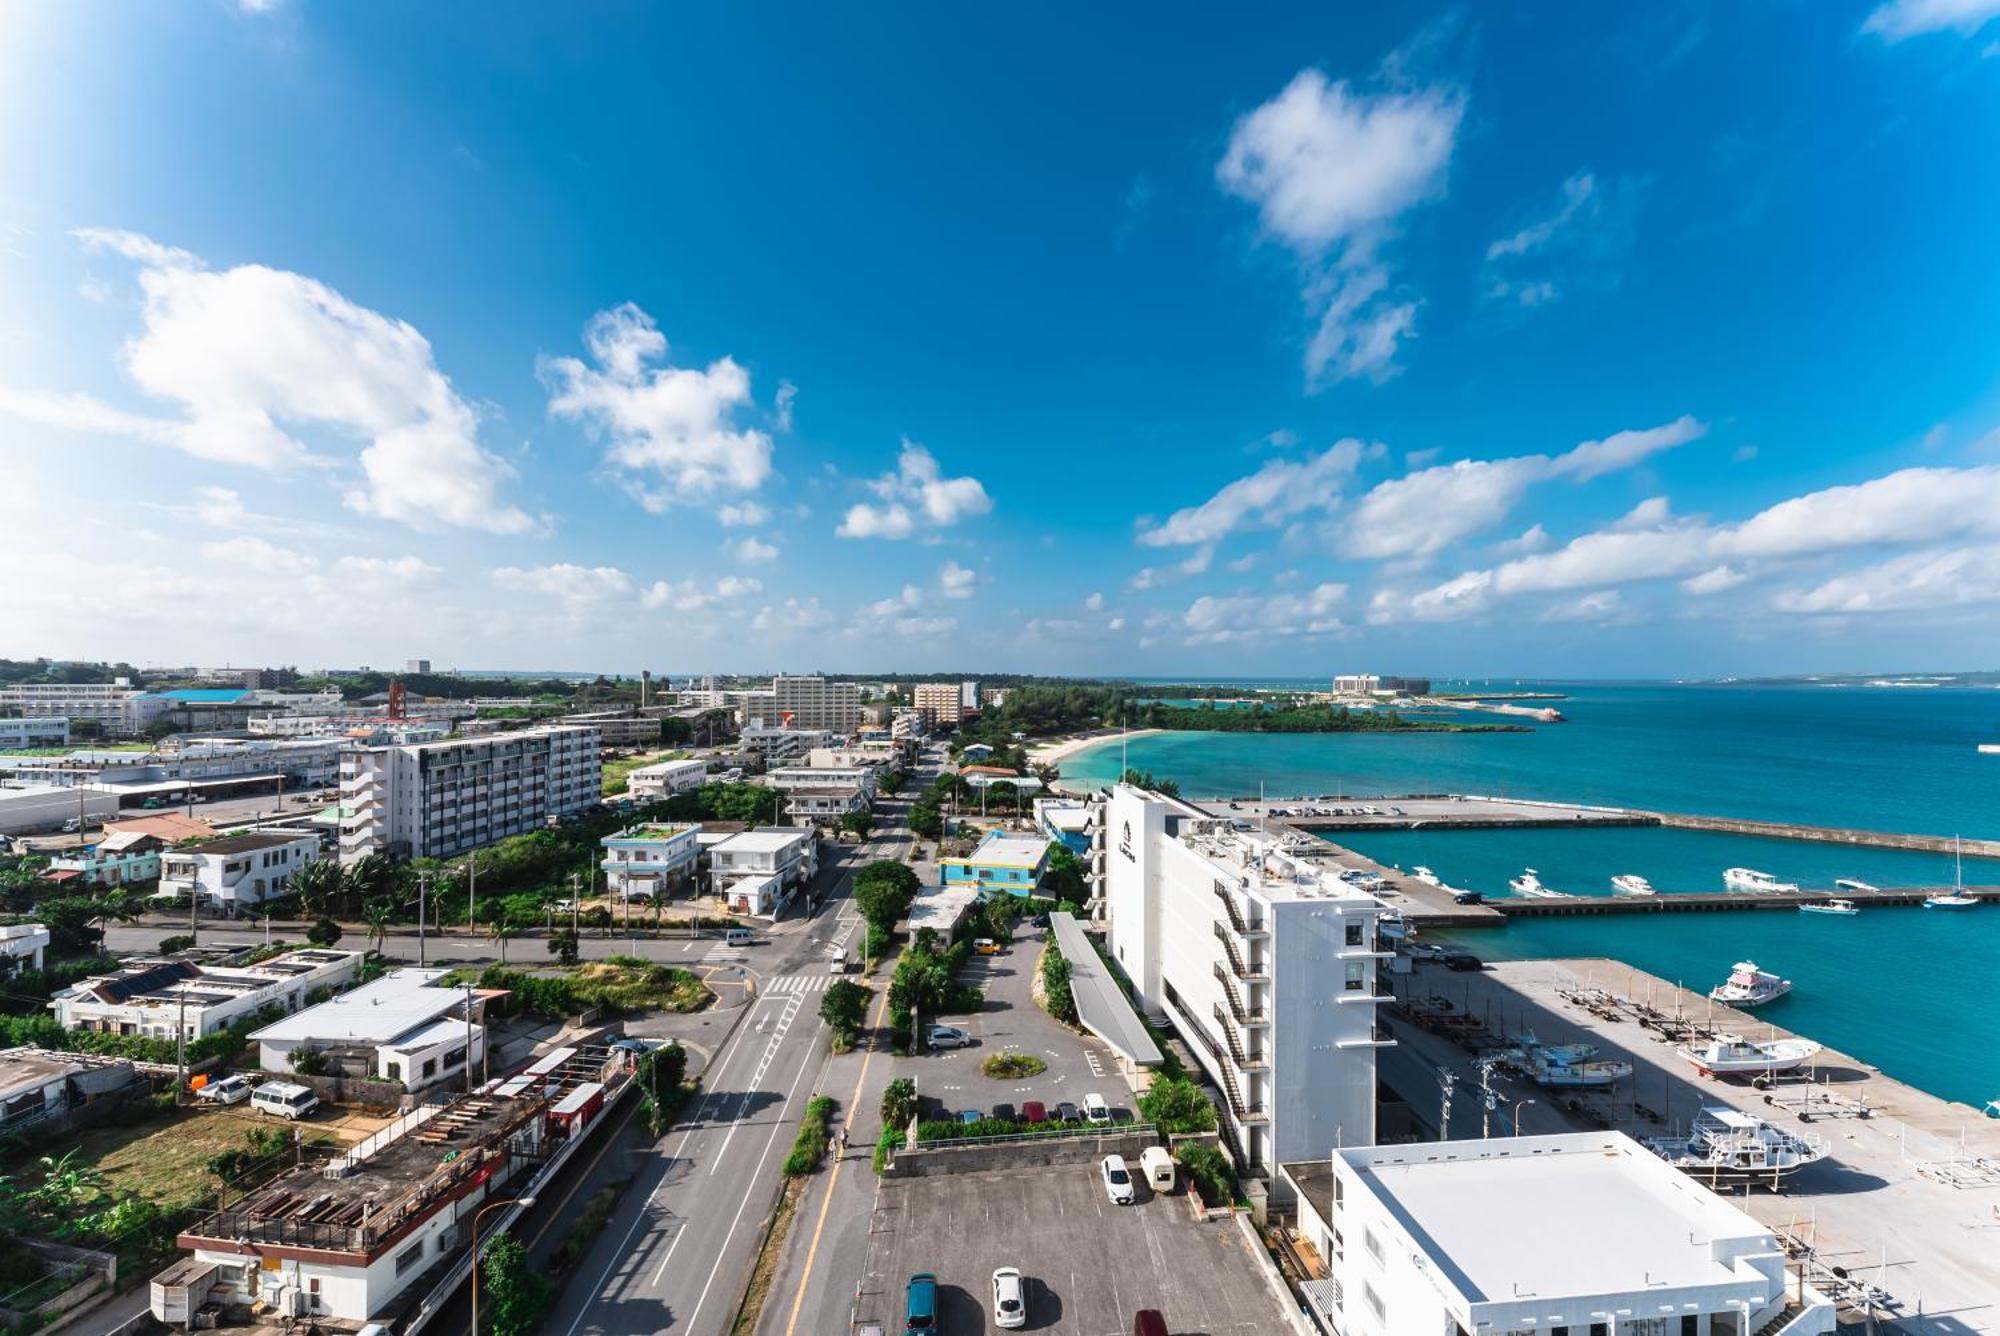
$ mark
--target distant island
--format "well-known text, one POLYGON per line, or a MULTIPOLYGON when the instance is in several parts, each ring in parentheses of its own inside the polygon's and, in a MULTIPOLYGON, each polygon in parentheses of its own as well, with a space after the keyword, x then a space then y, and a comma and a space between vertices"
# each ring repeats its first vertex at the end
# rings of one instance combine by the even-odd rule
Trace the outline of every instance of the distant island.
POLYGON ((1147 729, 1244 733, 1521 732, 1533 730, 1513 723, 1469 723, 1409 717, 1393 709, 1352 709, 1306 693, 1283 691, 1236 693, 1224 700, 1189 688, 1077 683, 1024 685, 1010 689, 1002 701, 961 725, 961 739, 1004 745, 1017 739, 1036 739, 1100 728, 1147 729))

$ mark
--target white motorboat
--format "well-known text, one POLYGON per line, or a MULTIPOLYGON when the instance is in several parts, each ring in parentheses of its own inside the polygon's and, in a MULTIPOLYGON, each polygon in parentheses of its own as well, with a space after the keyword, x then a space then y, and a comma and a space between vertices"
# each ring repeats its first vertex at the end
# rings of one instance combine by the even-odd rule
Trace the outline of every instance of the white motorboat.
POLYGON ((1841 899, 1827 899, 1829 900, 1803 903, 1798 906, 1800 912, 1842 916, 1858 915, 1859 911, 1852 901, 1841 899))
POLYGON ((1431 868, 1421 865, 1414 865, 1411 874, 1416 881, 1435 886, 1440 885, 1440 878, 1431 868))
POLYGON ((1794 1070, 1808 1062, 1822 1050, 1822 1044, 1804 1039, 1787 1039, 1758 1042, 1733 1034, 1722 1034, 1701 1043, 1684 1045, 1676 1050, 1703 1075, 1771 1075, 1794 1070))
POLYGON ((1784 995, 1792 990, 1792 981, 1760 969, 1754 962, 1737 962, 1726 981, 1712 989, 1709 998, 1741 1009, 1764 1004, 1784 995))
POLYGON ((1778 1191, 1787 1176, 1827 1156, 1824 1138, 1787 1132, 1755 1116, 1728 1107, 1708 1106, 1694 1120, 1685 1139, 1651 1139, 1646 1144, 1672 1165, 1714 1188, 1733 1185, 1765 1186, 1778 1191))
POLYGON ((1795 892, 1800 889, 1796 883, 1782 882, 1770 874, 1759 870, 1738 867, 1726 869, 1723 875, 1724 886, 1729 891, 1772 893, 1795 892))
POLYGON ((1509 887, 1517 895, 1532 898, 1564 898, 1564 893, 1548 888, 1541 882, 1535 869, 1528 868, 1520 875, 1510 880, 1509 887))
POLYGON ((1630 1062, 1590 1060, 1597 1050, 1589 1044, 1548 1046, 1538 1043, 1531 1034, 1523 1036, 1521 1046, 1506 1055, 1506 1061, 1539 1085, 1550 1088, 1603 1088, 1632 1075, 1633 1067, 1630 1062))
POLYGON ((1954 884, 1951 893, 1934 895, 1926 898, 1922 904, 1928 909, 1963 909, 1978 906, 1978 898, 1965 893, 1962 882, 1962 858, 1959 852, 1959 841, 1955 836, 1954 847, 1954 884))
POLYGON ((1880 888, 1870 883, 1858 879, 1848 878, 1837 878, 1834 884, 1835 890, 1866 894, 1878 892, 1880 888))
POLYGON ((1633 896, 1652 896, 1658 893, 1646 878, 1632 874, 1621 874, 1611 877, 1611 884, 1615 893, 1633 896))

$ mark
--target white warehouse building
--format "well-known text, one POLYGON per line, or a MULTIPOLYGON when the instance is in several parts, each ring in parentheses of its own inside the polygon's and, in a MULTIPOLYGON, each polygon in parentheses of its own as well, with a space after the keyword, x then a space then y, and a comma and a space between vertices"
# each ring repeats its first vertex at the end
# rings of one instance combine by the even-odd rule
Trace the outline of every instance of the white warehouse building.
POLYGON ((1835 1331, 1834 1306, 1809 1286, 1788 1276, 1786 1254, 1771 1230, 1622 1133, 1607 1131, 1344 1149, 1310 1162, 1282 1166, 1298 1197, 1299 1229, 1327 1266, 1328 1278, 1305 1285, 1309 1308, 1322 1328, 1346 1336, 1397 1336, 1417 1332, 1459 1336, 1819 1336, 1835 1331))
POLYGON ((1394 954, 1379 937, 1380 902, 1343 882, 1311 854, 1326 847, 1305 837, 1207 816, 1185 802, 1119 784, 1106 805, 1106 900, 1110 948, 1149 1013, 1166 1016, 1225 1095, 1225 1119, 1242 1163, 1253 1173, 1270 1176, 1280 1162, 1325 1156, 1336 1147, 1375 1142, 1376 1049, 1393 1044, 1375 1013, 1388 992, 1377 965, 1394 954))

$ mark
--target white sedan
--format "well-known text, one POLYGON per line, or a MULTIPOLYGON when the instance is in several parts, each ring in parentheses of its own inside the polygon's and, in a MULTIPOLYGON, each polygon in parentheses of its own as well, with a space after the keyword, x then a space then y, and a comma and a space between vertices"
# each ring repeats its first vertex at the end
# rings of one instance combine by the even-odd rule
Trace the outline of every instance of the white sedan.
POLYGON ((1024 1277, 1019 1269, 1003 1266, 992 1273, 993 1319, 996 1326, 1003 1329, 1023 1328, 1027 1321, 1026 1287, 1024 1277))
POLYGON ((1135 1197, 1135 1190, 1132 1178, 1122 1156, 1114 1154, 1104 1157, 1100 1163, 1100 1174, 1110 1201, 1115 1205, 1133 1204, 1135 1197))

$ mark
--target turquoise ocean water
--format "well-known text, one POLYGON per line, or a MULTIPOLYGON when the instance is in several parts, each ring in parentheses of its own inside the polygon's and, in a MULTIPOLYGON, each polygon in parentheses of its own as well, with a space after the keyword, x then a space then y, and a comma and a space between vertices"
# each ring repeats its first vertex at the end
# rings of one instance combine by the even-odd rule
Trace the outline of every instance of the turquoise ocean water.
MULTIPOLYGON (((1639 685, 1549 686, 1572 697, 1557 704, 1572 722, 1515 734, 1363 735, 1165 734, 1130 741, 1129 765, 1177 780, 1187 794, 1297 794, 1441 791, 1488 793, 1980 838, 2000 838, 2000 756, 1979 755, 1976 743, 2000 741, 2000 690, 1639 685)), ((1976 1105, 2000 1096, 2000 905, 1968 910, 1874 909, 1852 918, 1773 912, 1548 919, 1462 936, 1472 948, 1492 957, 1610 956, 1703 991, 1745 957, 1795 980, 1796 991, 1764 1014, 1934 1093, 1976 1105)), ((1751 866, 1816 889, 1843 875, 1883 885, 1939 884, 1952 879, 1949 857, 1705 833, 1642 829, 1386 833, 1342 840, 1383 863, 1431 866, 1452 884, 1504 895, 1508 878, 1530 865, 1556 890, 1608 895, 1611 874, 1634 871, 1664 892, 1718 890, 1724 866, 1751 866)), ((1062 765, 1070 784, 1102 783, 1116 777, 1121 749, 1115 740, 1062 765)), ((2000 865, 1967 859, 1965 881, 2000 885, 2000 865)))

